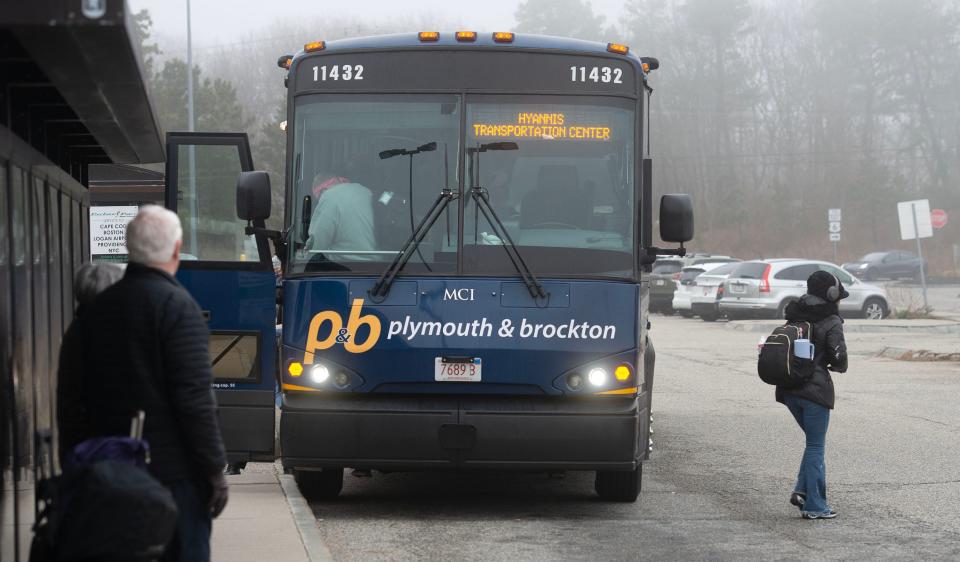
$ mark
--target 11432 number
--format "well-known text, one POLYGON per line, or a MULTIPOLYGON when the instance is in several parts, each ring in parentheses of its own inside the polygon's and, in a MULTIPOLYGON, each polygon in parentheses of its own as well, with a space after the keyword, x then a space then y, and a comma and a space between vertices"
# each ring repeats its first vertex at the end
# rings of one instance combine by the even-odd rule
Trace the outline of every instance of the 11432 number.
POLYGON ((622 78, 623 72, 621 68, 605 67, 600 67, 570 66, 571 82, 582 82, 607 83, 622 84, 622 78))
POLYGON ((315 66, 312 68, 314 81, 342 81, 363 80, 364 65, 356 65, 344 64, 342 65, 331 65, 315 66))

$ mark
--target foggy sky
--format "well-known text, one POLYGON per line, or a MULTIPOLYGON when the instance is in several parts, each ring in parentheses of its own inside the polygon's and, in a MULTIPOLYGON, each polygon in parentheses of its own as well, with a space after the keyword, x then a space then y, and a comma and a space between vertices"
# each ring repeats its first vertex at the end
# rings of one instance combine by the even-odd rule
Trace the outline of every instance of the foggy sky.
MULTIPOLYGON (((224 43, 234 43, 246 33, 267 27, 276 20, 320 17, 325 14, 382 20, 396 14, 439 14, 441 18, 468 23, 477 31, 489 31, 512 28, 514 24, 514 13, 520 0, 481 0, 473 2, 453 0, 417 0, 402 2, 394 0, 362 0, 358 2, 342 1, 342 7, 330 8, 335 2, 315 0, 191 0, 193 42, 196 47, 211 46, 224 43)), ((186 22, 186 0, 127 0, 132 13, 147 8, 153 18, 155 35, 167 38, 185 36, 186 22)), ((595 13, 605 16, 607 25, 620 15, 623 3, 617 0, 590 0, 595 13)))

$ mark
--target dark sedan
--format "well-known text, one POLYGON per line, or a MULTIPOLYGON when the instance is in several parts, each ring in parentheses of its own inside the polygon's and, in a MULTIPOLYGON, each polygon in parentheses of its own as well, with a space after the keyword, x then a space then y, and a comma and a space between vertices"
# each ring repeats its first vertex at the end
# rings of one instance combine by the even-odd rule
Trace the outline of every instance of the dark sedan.
POLYGON ((672 303, 676 286, 676 282, 679 278, 683 263, 681 259, 659 259, 654 263, 650 279, 650 292, 649 311, 654 312, 662 312, 668 314, 674 314, 672 303))
POLYGON ((909 278, 920 280, 921 274, 921 268, 925 274, 927 270, 926 261, 907 251, 894 251, 876 252, 867 254, 856 261, 843 264, 842 268, 857 277, 867 280, 874 280, 880 278, 888 278, 892 279, 909 278))

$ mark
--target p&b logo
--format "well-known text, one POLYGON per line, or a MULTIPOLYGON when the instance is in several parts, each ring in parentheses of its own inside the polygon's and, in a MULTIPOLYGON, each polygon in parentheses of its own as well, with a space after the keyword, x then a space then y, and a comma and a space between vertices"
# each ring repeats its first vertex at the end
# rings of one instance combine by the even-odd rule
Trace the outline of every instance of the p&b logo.
POLYGON ((362 353, 367 351, 375 345, 379 339, 381 331, 381 321, 375 316, 370 314, 366 315, 361 315, 364 299, 353 299, 349 315, 345 327, 341 315, 334 311, 329 310, 318 313, 311 320, 305 348, 304 363, 309 364, 313 362, 315 352, 328 349, 338 344, 343 345, 345 350, 351 353, 362 353), (362 341, 358 341, 357 334, 361 326, 367 326, 369 330, 362 341), (323 332, 327 334, 320 340, 320 332, 329 323, 329 331, 323 332))

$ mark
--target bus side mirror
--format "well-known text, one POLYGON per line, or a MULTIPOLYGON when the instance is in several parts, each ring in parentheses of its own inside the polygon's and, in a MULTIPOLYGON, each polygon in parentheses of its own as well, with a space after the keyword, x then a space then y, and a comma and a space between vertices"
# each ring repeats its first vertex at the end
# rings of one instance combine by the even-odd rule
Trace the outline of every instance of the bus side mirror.
POLYGON ((660 206, 659 222, 660 238, 666 242, 684 243, 692 240, 694 233, 694 220, 692 200, 688 194, 668 194, 662 196, 660 206))
POLYGON ((271 211, 271 193, 269 175, 262 171, 249 171, 240 173, 237 183, 236 202, 237 217, 246 221, 263 221, 270 217, 271 211))

